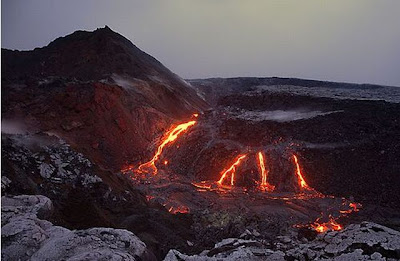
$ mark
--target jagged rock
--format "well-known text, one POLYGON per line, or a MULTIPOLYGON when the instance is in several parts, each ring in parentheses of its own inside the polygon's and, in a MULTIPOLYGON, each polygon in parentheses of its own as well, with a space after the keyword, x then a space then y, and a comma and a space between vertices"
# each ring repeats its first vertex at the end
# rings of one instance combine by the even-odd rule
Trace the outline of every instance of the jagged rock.
MULTIPOLYGON (((11 218, 27 215, 30 215, 41 218, 45 218, 49 216, 53 208, 52 203, 49 198, 39 195, 34 196, 28 195, 20 195, 22 196, 8 197, 2 197, 1 201, 2 205, 2 210, 1 214, 2 220, 2 225, 8 223, 11 218)), ((2 236, 4 231, 2 227, 2 236)))
POLYGON ((278 239, 283 243, 287 244, 292 242, 292 239, 290 237, 286 236, 280 236, 276 238, 278 239))
POLYGON ((256 230, 254 229, 253 228, 252 233, 250 230, 246 229, 245 232, 244 232, 238 237, 241 238, 254 237, 258 237, 262 235, 256 230))
POLYGON ((273 247, 269 247, 260 241, 253 241, 231 238, 222 240, 206 253, 207 256, 199 255, 190 256, 183 254, 176 250, 171 250, 164 260, 166 261, 185 260, 195 261, 200 260, 205 260, 209 261, 214 260, 373 260, 400 259, 400 232, 391 229, 371 222, 363 222, 360 224, 353 224, 341 231, 328 232, 320 235, 312 241, 305 243, 293 237, 284 236, 278 237, 281 243, 276 243, 273 247))
POLYGON ((243 238, 254 235, 247 229, 246 228, 245 232, 243 232, 239 237, 239 238, 243 238))
MULTIPOLYGON (((147 204, 145 196, 137 190, 130 180, 129 176, 111 172, 100 168, 83 154, 77 152, 75 148, 57 137, 42 133, 32 134, 8 134, 2 133, 2 177, 3 183, 8 179, 12 182, 1 191, 3 195, 39 194, 50 198, 54 206, 54 212, 49 221, 70 229, 85 229, 93 227, 110 227, 127 229, 137 235, 159 259, 163 258, 170 249, 178 245, 185 246, 189 249, 198 247, 198 243, 185 235, 191 234, 190 223, 185 221, 182 225, 182 218, 172 215, 159 204, 147 204), (45 172, 47 175, 41 175, 40 169, 48 165, 54 166, 54 171, 45 172), (193 241, 194 246, 188 246, 187 240, 193 241), (143 227, 147 228, 143 234, 143 227)), ((189 220, 188 216, 183 220, 189 220)))
POLYGON ((55 167, 46 163, 43 163, 39 166, 40 174, 43 178, 50 178, 51 176, 51 175, 55 169, 55 167))
POLYGON ((94 228, 83 230, 71 230, 58 226, 54 226, 51 222, 38 218, 49 214, 52 209, 52 205, 51 200, 41 195, 33 196, 22 195, 24 196, 2 197, 2 259, 7 260, 67 260, 155 260, 154 256, 148 251, 145 244, 131 232, 122 229, 104 228, 94 228))
POLYGON ((11 180, 5 176, 2 176, 1 179, 1 188, 4 189, 8 187, 11 183, 11 180))
POLYGON ((258 237, 262 235, 257 231, 257 230, 253 229, 252 234, 253 236, 258 237))
MULTIPOLYGON (((39 135, 27 134, 9 135, 11 134, 2 134, 3 155, 2 160, 6 162, 7 176, 2 176, 2 183, 7 192, 9 192, 7 188, 8 185, 7 180, 11 181, 16 179, 15 174, 18 170, 22 170, 20 174, 36 179, 36 172, 45 180, 40 184, 45 188, 47 183, 62 183, 67 185, 80 186, 87 188, 94 184, 103 181, 100 177, 96 175, 96 171, 92 163, 84 156, 76 151, 68 144, 64 140, 44 134, 39 135), (23 157, 23 161, 19 160, 23 157)), ((16 180, 15 183, 26 182, 21 180, 16 180)))

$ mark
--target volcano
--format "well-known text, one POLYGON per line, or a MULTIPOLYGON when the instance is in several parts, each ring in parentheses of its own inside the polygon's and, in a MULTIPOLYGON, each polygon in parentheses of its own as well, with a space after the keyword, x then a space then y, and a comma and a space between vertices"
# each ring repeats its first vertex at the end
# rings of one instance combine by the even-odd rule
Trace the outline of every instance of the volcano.
POLYGON ((175 120, 183 119, 194 113, 205 109, 209 106, 188 83, 170 71, 154 58, 140 50, 128 40, 106 26, 93 32, 79 31, 53 41, 48 46, 30 51, 14 51, 2 49, 2 82, 3 88, 2 111, 3 119, 20 118, 27 130, 50 132, 65 139, 98 163, 104 168, 118 171, 124 163, 140 156, 142 151, 146 151, 149 141, 153 140, 175 120))
POLYGON ((236 256, 237 260, 285 260, 344 257, 362 255, 369 257, 398 258, 400 203, 398 189, 400 185, 398 156, 400 152, 400 89, 391 87, 281 78, 244 78, 183 80, 122 36, 106 26, 92 32, 78 31, 55 40, 47 46, 29 51, 2 50, 2 198, 5 223, 2 227, 2 256, 12 259, 47 258, 51 259, 124 257, 128 260, 231 260, 236 256), (338 246, 337 240, 343 236, 352 241, 338 246), (49 251, 62 241, 60 251, 49 251), (22 224, 24 229, 16 231, 17 224, 22 224), (373 237, 374 244, 368 243, 368 236, 373 237), (82 248, 78 242, 87 242, 82 248))

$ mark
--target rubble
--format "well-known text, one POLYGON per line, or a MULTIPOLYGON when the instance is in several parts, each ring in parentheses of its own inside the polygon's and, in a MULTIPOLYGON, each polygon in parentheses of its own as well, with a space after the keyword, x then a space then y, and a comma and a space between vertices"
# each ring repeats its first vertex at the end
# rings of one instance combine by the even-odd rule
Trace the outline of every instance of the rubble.
MULTIPOLYGON (((88 187, 103 180, 97 175, 92 163, 84 156, 76 151, 68 144, 64 140, 44 134, 39 135, 27 134, 20 134, 16 135, 4 134, 2 140, 4 158, 10 161, 10 164, 17 166, 26 173, 31 173, 30 176, 33 177, 37 173, 47 182, 52 183, 56 183, 88 187)), ((8 178, 9 173, 3 173, 7 176, 2 177, 4 188, 8 187, 11 175, 8 178)))
POLYGON ((51 214, 52 208, 52 202, 46 197, 39 195, 32 196, 28 195, 22 195, 11 197, 2 197, 2 248, 1 257, 5 260, 118 260, 155 260, 155 258, 147 249, 146 245, 137 237, 133 233, 123 229, 103 228, 93 228, 82 230, 70 230, 64 227, 56 226, 42 218, 51 214))
POLYGON ((359 224, 353 224, 341 231, 336 231, 319 234, 313 241, 305 242, 295 237, 283 236, 278 237, 279 242, 267 243, 259 239, 247 240, 232 238, 225 239, 220 242, 215 244, 214 248, 204 251, 200 254, 191 256, 183 254, 176 250, 171 250, 163 261, 176 261, 180 260, 191 261, 242 260, 398 260, 400 257, 400 232, 381 225, 370 222, 363 222, 359 224))
POLYGON ((5 176, 2 176, 1 179, 1 187, 2 189, 6 189, 11 183, 11 180, 5 176))

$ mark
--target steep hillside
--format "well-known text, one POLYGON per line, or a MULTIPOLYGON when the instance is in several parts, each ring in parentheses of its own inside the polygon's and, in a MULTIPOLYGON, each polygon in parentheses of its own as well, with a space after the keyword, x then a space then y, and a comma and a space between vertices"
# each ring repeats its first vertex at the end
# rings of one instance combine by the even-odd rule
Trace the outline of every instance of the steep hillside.
POLYGON ((188 118, 193 113, 207 108, 207 104, 190 85, 170 71, 154 58, 140 50, 128 40, 106 26, 93 32, 79 31, 57 39, 45 47, 27 51, 14 51, 2 49, 2 115, 4 119, 22 122, 23 130, 47 132, 64 138, 75 147, 104 168, 118 170, 127 163, 139 160, 152 150, 151 143, 157 137, 173 122, 188 118))

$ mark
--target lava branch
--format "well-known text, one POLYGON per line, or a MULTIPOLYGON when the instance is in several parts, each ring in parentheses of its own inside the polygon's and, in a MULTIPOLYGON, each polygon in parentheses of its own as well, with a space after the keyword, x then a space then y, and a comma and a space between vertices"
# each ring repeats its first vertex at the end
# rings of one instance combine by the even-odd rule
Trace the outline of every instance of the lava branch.
MULTIPOLYGON (((170 131, 168 132, 168 136, 163 140, 161 144, 158 148, 155 154, 151 160, 147 162, 140 165, 137 170, 140 172, 144 172, 144 169, 151 169, 154 174, 157 174, 158 170, 155 164, 156 162, 159 158, 162 153, 165 146, 169 143, 171 143, 175 141, 181 133, 185 131, 190 127, 196 124, 196 121, 189 121, 189 122, 181 124, 177 126, 170 131)), ((164 164, 168 164, 168 161, 165 161, 164 164)))
POLYGON ((324 223, 321 223, 319 218, 312 224, 311 225, 312 228, 319 233, 321 233, 325 232, 329 230, 335 231, 342 230, 343 228, 340 224, 336 222, 336 219, 331 216, 329 216, 329 221, 324 223))
POLYGON ((265 190, 269 192, 272 192, 275 188, 276 187, 272 185, 267 182, 268 171, 266 169, 265 164, 265 160, 264 156, 262 152, 258 152, 258 164, 260 168, 261 176, 261 186, 260 184, 261 190, 265 190))
POLYGON ((231 180, 230 185, 233 186, 234 184, 234 177, 236 170, 236 168, 245 157, 246 159, 246 155, 240 155, 236 160, 227 170, 223 171, 220 179, 217 183, 220 185, 223 185, 223 182, 227 175, 230 174, 231 174, 231 180))
POLYGON ((303 177, 302 172, 301 174, 301 169, 299 165, 297 156, 293 154, 293 158, 296 166, 296 172, 298 179, 298 183, 301 189, 304 189, 311 190, 311 189, 306 182, 303 177))
POLYGON ((179 214, 177 213, 183 214, 187 214, 191 211, 190 210, 189 208, 185 206, 183 206, 171 207, 173 206, 169 207, 168 212, 172 213, 173 214, 179 214))
POLYGON ((362 206, 361 204, 357 203, 350 202, 350 203, 345 204, 342 206, 348 208, 344 210, 339 210, 339 214, 336 218, 329 214, 329 218, 324 221, 323 220, 324 212, 321 213, 320 217, 319 217, 313 222, 309 224, 303 225, 296 225, 296 227, 308 227, 314 230, 319 233, 323 233, 327 231, 335 231, 342 230, 343 226, 337 222, 339 219, 348 215, 352 213, 353 212, 358 212, 362 206))

